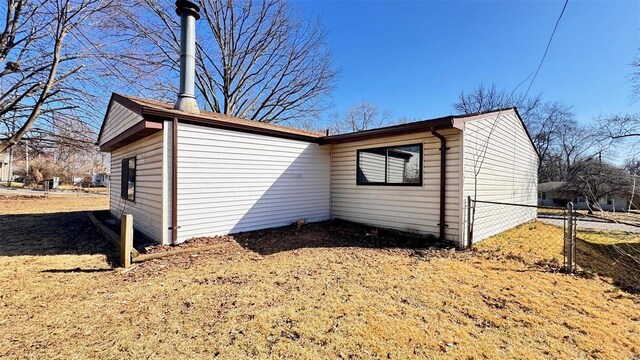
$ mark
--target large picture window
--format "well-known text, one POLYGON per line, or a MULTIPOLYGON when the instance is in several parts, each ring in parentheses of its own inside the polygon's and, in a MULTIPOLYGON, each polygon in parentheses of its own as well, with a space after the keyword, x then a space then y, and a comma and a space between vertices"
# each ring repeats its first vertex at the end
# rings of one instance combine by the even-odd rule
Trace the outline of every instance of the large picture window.
POLYGON ((130 157, 122 160, 122 167, 121 190, 121 198, 131 201, 135 201, 136 177, 136 157, 130 157))
POLYGON ((357 150, 357 185, 405 185, 422 186, 422 159, 423 149, 422 144, 413 144, 411 145, 406 145, 387 147, 357 150))

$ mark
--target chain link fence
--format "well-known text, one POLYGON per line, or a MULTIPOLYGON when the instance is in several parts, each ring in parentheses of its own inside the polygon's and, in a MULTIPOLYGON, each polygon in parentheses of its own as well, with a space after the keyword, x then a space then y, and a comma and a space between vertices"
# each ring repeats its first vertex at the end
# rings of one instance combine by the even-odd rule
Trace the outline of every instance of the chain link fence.
POLYGON ((640 293, 640 215, 627 213, 598 212, 590 214, 585 211, 576 211, 574 214, 576 231, 575 236, 575 261, 577 269, 588 275, 601 276, 611 279, 614 284, 624 290, 636 293, 640 293))
POLYGON ((603 212, 590 214, 586 211, 574 210, 570 202, 566 208, 494 202, 469 199, 467 239, 472 239, 473 248, 476 253, 497 259, 506 259, 520 262, 527 266, 542 268, 552 271, 576 272, 588 276, 600 276, 611 280, 617 286, 629 292, 640 292, 640 214, 603 212))
POLYGON ((477 252, 489 257, 519 261, 526 265, 543 267, 558 271, 565 265, 564 239, 567 226, 567 208, 543 207, 532 205, 470 200, 470 214, 469 239, 473 239, 473 249, 477 252))

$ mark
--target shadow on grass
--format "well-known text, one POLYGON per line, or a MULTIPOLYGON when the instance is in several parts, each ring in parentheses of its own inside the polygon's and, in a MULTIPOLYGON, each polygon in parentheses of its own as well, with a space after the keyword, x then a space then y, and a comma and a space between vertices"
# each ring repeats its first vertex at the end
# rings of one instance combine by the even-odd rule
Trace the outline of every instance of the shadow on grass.
POLYGON ((49 269, 41 271, 43 273, 93 273, 110 272, 114 270, 110 269, 87 269, 75 268, 73 269, 49 269))
POLYGON ((451 248, 452 244, 439 242, 432 236, 421 236, 385 230, 341 220, 331 220, 301 225, 302 226, 293 225, 277 228, 232 234, 236 242, 241 246, 262 255, 267 255, 304 248, 345 248, 349 247, 389 249, 393 248, 412 249, 441 248, 451 248))
POLYGON ((0 215, 0 256, 33 256, 102 254, 107 255, 107 259, 111 265, 117 260, 117 249, 109 243, 96 231, 94 226, 89 219, 86 212, 66 212, 64 213, 30 214, 26 215, 0 215))
POLYGON ((622 243, 598 244, 580 239, 576 239, 576 263, 588 273, 592 272, 602 276, 611 278, 616 286, 630 293, 640 293, 640 243, 622 243))

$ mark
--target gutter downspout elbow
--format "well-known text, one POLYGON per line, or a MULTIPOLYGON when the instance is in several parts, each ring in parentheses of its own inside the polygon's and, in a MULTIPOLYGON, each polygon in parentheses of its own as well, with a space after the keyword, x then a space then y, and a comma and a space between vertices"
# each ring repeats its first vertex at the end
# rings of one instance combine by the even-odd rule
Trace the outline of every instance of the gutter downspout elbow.
POLYGON ((445 221, 446 197, 446 149, 447 151, 446 142, 446 138, 442 134, 438 133, 435 127, 431 127, 430 131, 433 136, 437 137, 440 141, 440 202, 439 227, 439 240, 445 240, 445 230, 446 226, 445 221))

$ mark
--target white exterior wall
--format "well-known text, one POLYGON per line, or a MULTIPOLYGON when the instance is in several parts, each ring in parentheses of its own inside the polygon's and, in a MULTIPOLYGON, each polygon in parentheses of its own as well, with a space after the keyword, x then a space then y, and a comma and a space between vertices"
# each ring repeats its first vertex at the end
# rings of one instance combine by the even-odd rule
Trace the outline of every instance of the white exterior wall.
MULTIPOLYGON (((464 181, 463 202, 470 195, 475 200, 532 205, 537 205, 537 184, 538 158, 535 150, 524 128, 513 110, 501 112, 500 118, 496 119, 498 114, 488 118, 465 121, 463 136, 464 151, 463 155, 464 181)), ((535 218, 537 213, 535 208, 485 204, 478 203, 476 209, 473 224, 473 241, 477 242, 535 218)), ((462 211, 465 218, 462 226, 466 227, 466 211, 462 211)))
POLYGON ((100 145, 101 145, 112 139, 132 126, 143 120, 141 116, 129 110, 117 102, 112 102, 108 117, 105 124, 100 140, 100 145))
MULTIPOLYGON (((331 145, 331 217, 397 230, 439 236, 440 194, 440 141, 428 132, 420 132, 415 134, 393 136, 331 145), (423 143, 423 186, 398 186, 356 185, 356 154, 358 149, 362 149, 398 145, 419 144, 423 143)), ((440 131, 447 139, 446 198, 446 227, 445 235, 447 240, 458 241, 460 234, 460 131, 456 129, 440 131)))
POLYGON ((157 242, 163 243, 163 228, 167 228, 163 224, 162 210, 163 184, 163 131, 131 144, 115 150, 111 154, 110 208, 110 212, 115 217, 119 219, 123 212, 132 214, 134 219, 134 228, 138 230, 157 242), (136 176, 135 203, 121 198, 121 188, 122 158, 136 156, 136 176))
POLYGON ((180 123, 178 129, 178 243, 193 237, 217 235, 288 225, 303 217, 312 222, 330 218, 329 201, 329 175, 330 167, 329 148, 306 142, 180 123))

